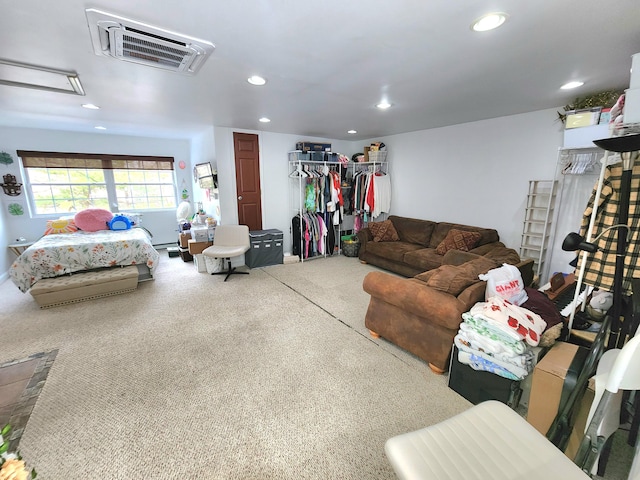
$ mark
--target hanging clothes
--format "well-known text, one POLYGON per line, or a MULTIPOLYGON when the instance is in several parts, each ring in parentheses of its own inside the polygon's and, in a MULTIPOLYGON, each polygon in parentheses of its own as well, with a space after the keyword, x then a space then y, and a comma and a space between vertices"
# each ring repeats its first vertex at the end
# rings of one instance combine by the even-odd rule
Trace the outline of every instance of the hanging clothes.
MULTIPOLYGON (((587 255, 585 267, 584 283, 602 290, 613 291, 618 233, 626 234, 627 230, 614 228, 606 232, 595 244, 600 248, 597 252, 587 255)), ((624 261, 623 283, 622 288, 625 295, 632 295, 631 281, 634 276, 639 277, 638 269, 640 262, 640 199, 638 193, 640 189, 640 165, 635 165, 632 171, 629 205, 629 215, 627 224, 630 228, 630 234, 624 261)), ((603 182, 595 223, 591 239, 595 238, 607 228, 619 223, 618 216, 620 201, 619 196, 623 170, 621 164, 606 166, 603 182)), ((592 193, 583 216, 580 234, 586 235, 595 200, 597 184, 592 193)), ((580 269, 583 255, 579 255, 578 271, 580 269)))

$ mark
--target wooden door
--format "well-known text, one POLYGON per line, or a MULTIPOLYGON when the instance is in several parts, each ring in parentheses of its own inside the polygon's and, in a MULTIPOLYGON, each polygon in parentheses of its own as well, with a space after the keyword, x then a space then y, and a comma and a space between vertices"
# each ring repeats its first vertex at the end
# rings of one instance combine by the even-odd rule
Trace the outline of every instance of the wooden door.
POLYGON ((249 230, 262 230, 260 174, 259 152, 258 135, 233 132, 236 178, 238 214, 239 224, 249 225, 249 230))

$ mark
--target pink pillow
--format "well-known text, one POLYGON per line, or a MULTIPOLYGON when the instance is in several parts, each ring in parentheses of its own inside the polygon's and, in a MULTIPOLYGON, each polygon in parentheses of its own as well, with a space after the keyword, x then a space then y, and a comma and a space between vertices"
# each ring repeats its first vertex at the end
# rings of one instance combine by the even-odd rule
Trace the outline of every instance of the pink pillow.
POLYGON ((80 230, 92 232, 102 230, 109 230, 108 222, 113 218, 113 213, 107 210, 96 208, 90 208, 76 213, 74 220, 76 225, 80 230))

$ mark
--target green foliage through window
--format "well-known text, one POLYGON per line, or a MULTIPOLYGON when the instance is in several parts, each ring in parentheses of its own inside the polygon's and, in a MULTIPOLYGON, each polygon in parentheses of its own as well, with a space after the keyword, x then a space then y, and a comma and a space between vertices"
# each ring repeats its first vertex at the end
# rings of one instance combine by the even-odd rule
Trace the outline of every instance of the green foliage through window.
POLYGON ((102 208, 114 211, 122 211, 176 208, 176 191, 172 158, 164 157, 148 157, 154 160, 148 160, 144 157, 116 156, 102 156, 91 154, 54 154, 46 152, 18 152, 22 159, 31 203, 35 214, 71 214, 87 208, 102 208), (117 164, 120 168, 112 168, 117 164))

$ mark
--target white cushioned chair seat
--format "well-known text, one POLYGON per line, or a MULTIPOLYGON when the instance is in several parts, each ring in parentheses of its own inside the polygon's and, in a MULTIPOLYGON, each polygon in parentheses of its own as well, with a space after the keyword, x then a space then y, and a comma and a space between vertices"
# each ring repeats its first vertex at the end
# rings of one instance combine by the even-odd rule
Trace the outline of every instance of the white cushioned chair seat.
POLYGON ((219 258, 226 258, 238 256, 244 254, 248 250, 248 246, 230 246, 214 245, 206 248, 202 253, 208 257, 219 258))
POLYGON ((453 479, 466 480, 537 479, 589 479, 586 474, 548 440, 509 407, 497 401, 486 401, 438 424, 391 438, 386 442, 385 451, 398 477, 403 480, 430 479, 436 480, 453 479))

